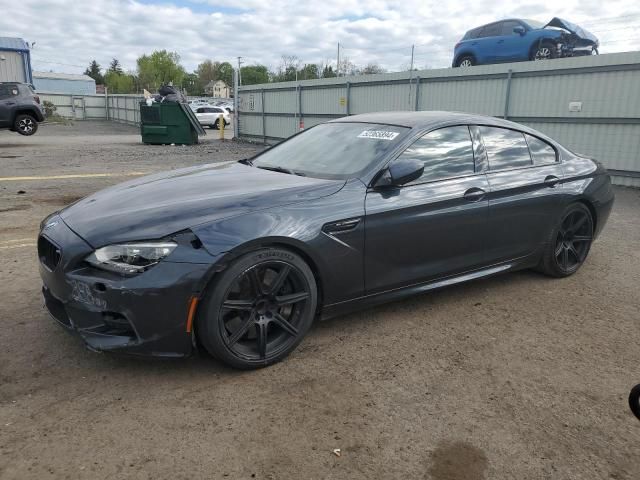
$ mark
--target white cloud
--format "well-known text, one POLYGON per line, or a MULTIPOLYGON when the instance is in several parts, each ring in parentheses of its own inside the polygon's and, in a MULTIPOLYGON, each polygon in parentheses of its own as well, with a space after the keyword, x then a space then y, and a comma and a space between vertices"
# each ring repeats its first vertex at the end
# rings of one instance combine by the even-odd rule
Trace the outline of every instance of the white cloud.
POLYGON ((205 58, 233 61, 242 55, 247 63, 261 63, 276 68, 281 55, 297 55, 303 62, 316 63, 335 60, 337 41, 344 45, 342 54, 358 64, 375 62, 392 71, 407 67, 409 61, 411 45, 416 44, 416 63, 418 67, 444 67, 450 64, 454 45, 468 29, 500 18, 523 17, 546 21, 555 16, 566 18, 596 33, 601 39, 602 53, 640 49, 640 3, 629 0, 598 1, 592 0, 565 0, 561 5, 554 1, 458 0, 447 2, 428 0, 327 0, 323 1, 265 0, 159 0, 155 6, 148 0, 143 3, 132 0, 95 0, 88 2, 61 0, 22 0, 2 9, 0 30, 4 36, 18 36, 36 44, 33 54, 34 69, 78 73, 94 58, 105 68, 114 56, 128 69, 134 69, 137 56, 159 49, 177 51, 181 56, 183 65, 191 72, 205 58))

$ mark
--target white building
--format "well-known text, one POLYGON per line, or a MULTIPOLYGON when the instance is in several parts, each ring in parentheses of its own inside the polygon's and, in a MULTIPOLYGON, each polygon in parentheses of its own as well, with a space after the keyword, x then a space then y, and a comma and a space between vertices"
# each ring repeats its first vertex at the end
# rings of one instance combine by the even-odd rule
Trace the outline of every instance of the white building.
POLYGON ((205 87, 205 93, 212 96, 216 98, 231 98, 231 89, 223 80, 218 80, 209 82, 205 87))

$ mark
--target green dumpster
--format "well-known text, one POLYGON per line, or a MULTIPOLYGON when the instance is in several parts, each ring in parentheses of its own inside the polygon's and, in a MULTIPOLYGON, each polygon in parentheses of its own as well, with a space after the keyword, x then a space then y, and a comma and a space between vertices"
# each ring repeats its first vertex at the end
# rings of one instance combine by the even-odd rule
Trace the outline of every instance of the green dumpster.
POLYGON ((140 108, 141 130, 142 142, 146 144, 181 144, 190 145, 198 143, 198 135, 207 135, 188 105, 174 102, 154 102, 150 106, 141 101, 140 108))

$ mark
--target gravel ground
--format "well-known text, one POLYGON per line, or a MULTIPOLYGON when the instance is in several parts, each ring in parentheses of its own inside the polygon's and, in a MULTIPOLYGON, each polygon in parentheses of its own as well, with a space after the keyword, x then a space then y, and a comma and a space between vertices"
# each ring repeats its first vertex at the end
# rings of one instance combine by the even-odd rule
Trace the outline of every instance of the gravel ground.
POLYGON ((640 423, 631 416, 625 399, 631 387, 640 381, 640 191, 620 188, 610 221, 580 272, 568 279, 554 280, 526 271, 457 286, 317 324, 300 346, 286 361, 261 371, 236 372, 203 355, 184 360, 133 359, 92 353, 51 321, 42 306, 34 243, 39 221, 48 213, 91 192, 126 179, 126 175, 251 156, 259 147, 210 139, 195 147, 141 146, 135 128, 104 123, 77 122, 73 127, 45 126, 31 139, 0 131, 0 177, 109 173, 108 177, 0 181, 0 479, 38 478, 261 479, 370 479, 395 478, 444 480, 517 479, 636 479, 640 477, 640 423))

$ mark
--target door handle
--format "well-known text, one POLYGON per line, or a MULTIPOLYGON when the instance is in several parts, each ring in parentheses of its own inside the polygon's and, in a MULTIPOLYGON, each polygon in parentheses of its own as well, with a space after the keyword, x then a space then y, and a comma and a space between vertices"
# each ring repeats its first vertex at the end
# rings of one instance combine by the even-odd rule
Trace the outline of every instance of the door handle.
POLYGON ((552 188, 556 186, 556 185, 560 180, 559 178, 553 175, 548 175, 544 180, 544 184, 549 187, 552 188))
POLYGON ((465 200, 475 202, 480 200, 484 198, 486 194, 486 192, 482 189, 475 187, 469 189, 464 193, 463 197, 465 200))

